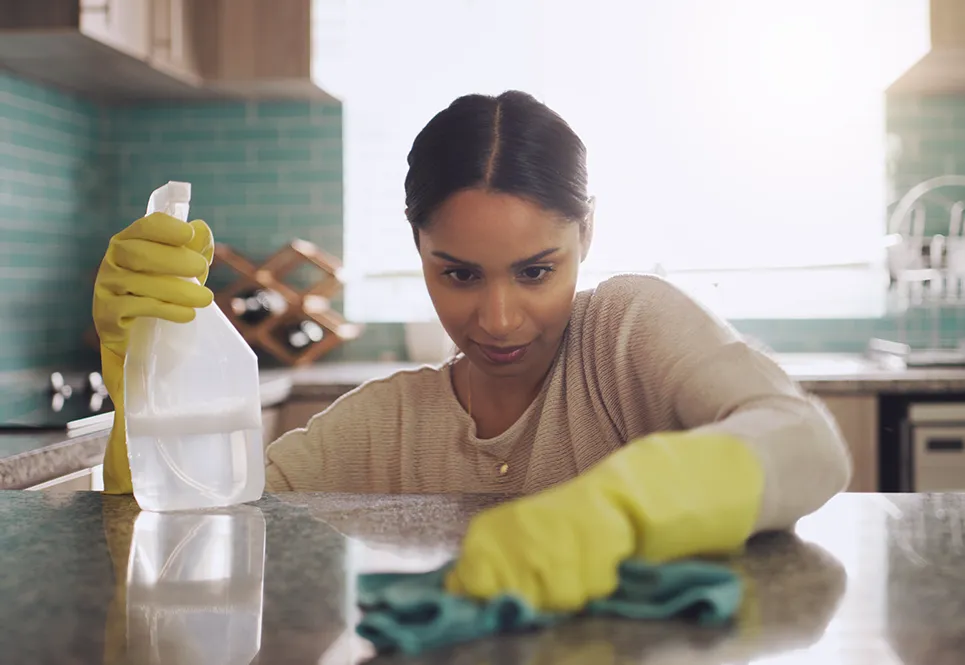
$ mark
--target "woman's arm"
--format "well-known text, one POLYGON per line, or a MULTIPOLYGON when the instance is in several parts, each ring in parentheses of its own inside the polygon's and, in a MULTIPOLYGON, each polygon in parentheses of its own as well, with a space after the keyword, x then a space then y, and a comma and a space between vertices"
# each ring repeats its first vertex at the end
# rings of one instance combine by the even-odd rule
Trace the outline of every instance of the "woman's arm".
POLYGON ((770 357, 748 345, 731 326, 715 317, 674 285, 658 278, 628 278, 627 290, 619 295, 628 299, 613 358, 631 367, 638 386, 660 391, 683 429, 699 434, 726 434, 740 440, 753 452, 762 467, 764 486, 755 531, 788 528, 803 516, 814 511, 849 484, 852 460, 835 422, 821 403, 805 394, 770 357))
POLYGON ((487 599, 510 591, 545 609, 574 609, 614 591, 621 562, 632 556, 656 562, 698 555, 734 553, 756 531, 790 527, 799 518, 815 510, 848 484, 850 459, 835 423, 817 403, 807 398, 773 361, 746 345, 732 328, 710 315, 689 297, 662 279, 629 276, 608 281, 599 288, 572 334, 580 334, 588 385, 602 394, 607 412, 627 430, 628 444, 577 478, 540 493, 498 506, 475 516, 466 535, 459 561, 445 580, 449 591, 487 599))
POLYGON ((313 417, 305 427, 287 432, 267 448, 266 489, 271 492, 295 491, 320 492, 392 493, 400 491, 399 460, 401 447, 396 437, 386 436, 385 432, 394 428, 398 391, 402 388, 389 381, 376 381, 361 387, 339 399, 327 409, 313 417))

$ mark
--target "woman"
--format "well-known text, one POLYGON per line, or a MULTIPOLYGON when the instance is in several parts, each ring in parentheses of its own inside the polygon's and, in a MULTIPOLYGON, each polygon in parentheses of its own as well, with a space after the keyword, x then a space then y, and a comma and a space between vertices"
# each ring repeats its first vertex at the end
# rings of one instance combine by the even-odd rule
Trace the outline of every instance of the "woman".
MULTIPOLYGON (((848 485, 851 461, 833 420, 774 364, 669 282, 650 276, 617 276, 591 291, 576 293, 578 270, 592 243, 593 201, 588 195, 584 145, 562 118, 527 94, 511 91, 496 97, 470 95, 458 99, 431 120, 413 142, 405 184, 406 212, 422 262, 427 287, 440 320, 462 353, 444 366, 405 371, 364 385, 268 447, 268 491, 473 492, 526 495, 479 515, 470 526, 459 561, 447 579, 450 590, 484 598, 512 590, 544 608, 570 609, 613 590, 619 561, 634 554, 656 560, 733 551, 756 531, 787 528, 848 485)), ((211 292, 178 277, 206 277, 213 242, 207 226, 153 214, 112 238, 95 287, 94 316, 102 342, 104 371, 117 402, 128 324, 139 315, 186 321, 211 301, 211 292)), ((105 461, 106 491, 130 492, 123 431, 117 418, 105 461)))

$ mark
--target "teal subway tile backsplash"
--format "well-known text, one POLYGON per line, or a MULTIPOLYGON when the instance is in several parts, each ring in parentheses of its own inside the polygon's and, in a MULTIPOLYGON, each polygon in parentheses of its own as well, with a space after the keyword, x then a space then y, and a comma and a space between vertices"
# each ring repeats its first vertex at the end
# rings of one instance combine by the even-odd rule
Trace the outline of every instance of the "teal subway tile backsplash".
MULTIPOLYGON (((895 200, 920 182, 937 176, 954 174, 965 175, 965 95, 950 95, 892 95, 887 102, 886 128, 889 136, 891 157, 888 162, 888 179, 895 200)), ((948 234, 950 206, 957 200, 965 199, 965 187, 941 190, 924 201, 926 205, 926 235, 948 234)))
POLYGON ((48 88, 0 73, 0 260, 0 274, 3 280, 0 301, 0 372, 72 364, 85 352, 81 337, 90 323, 91 279, 99 254, 92 247, 103 246, 107 236, 104 215, 105 193, 100 172, 100 108, 48 88))
MULTIPOLYGON (((261 102, 226 104, 189 104, 165 107, 162 114, 155 108, 122 108, 111 110, 115 131, 110 148, 120 165, 118 187, 121 203, 119 225, 142 214, 151 189, 170 180, 183 180, 193 183, 192 217, 206 219, 218 240, 249 256, 253 261, 261 261, 295 237, 311 241, 340 257, 342 244, 332 247, 331 238, 341 234, 342 214, 341 163, 341 114, 329 110, 332 105, 303 102, 261 102), (284 138, 284 132, 300 128, 311 129, 313 140, 284 138)), ((215 288, 221 272, 212 273, 215 288)))
POLYGON ((19 78, 0 75, 0 272, 6 279, 0 302, 4 311, 18 314, 0 321, 0 371, 96 363, 96 352, 86 347, 82 337, 90 325, 91 280, 110 236, 144 214, 150 191, 171 179, 193 183, 192 217, 205 218, 219 240, 260 261, 297 236, 315 242, 337 257, 342 253, 341 110, 337 103, 294 102, 169 104, 102 108, 19 78))

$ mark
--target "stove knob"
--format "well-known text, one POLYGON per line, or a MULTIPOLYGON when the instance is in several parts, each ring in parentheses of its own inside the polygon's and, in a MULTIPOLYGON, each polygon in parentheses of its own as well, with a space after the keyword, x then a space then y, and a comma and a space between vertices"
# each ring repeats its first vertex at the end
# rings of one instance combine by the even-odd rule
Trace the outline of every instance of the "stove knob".
POLYGON ((101 374, 97 372, 93 372, 88 375, 88 384, 92 392, 99 394, 105 394, 107 390, 101 374))
POLYGON ((65 381, 63 375, 59 372, 55 372, 50 375, 50 383, 52 391, 58 393, 62 391, 65 385, 65 381))

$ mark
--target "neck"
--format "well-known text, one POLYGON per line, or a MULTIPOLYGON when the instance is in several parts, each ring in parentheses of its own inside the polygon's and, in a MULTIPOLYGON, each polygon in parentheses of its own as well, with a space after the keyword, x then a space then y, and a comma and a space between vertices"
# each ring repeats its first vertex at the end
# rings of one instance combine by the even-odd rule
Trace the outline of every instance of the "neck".
POLYGON ((459 361, 462 366, 461 380, 456 383, 460 388, 458 392, 464 405, 468 408, 469 402, 473 402, 473 413, 495 410, 506 412, 524 411, 537 396, 552 365, 552 361, 547 365, 521 376, 503 377, 494 377, 487 374, 472 364, 468 358, 464 357, 459 361))
POLYGON ((484 374, 475 367, 467 366, 467 377, 472 397, 478 403, 485 403, 498 408, 509 408, 524 404, 528 406, 539 392, 546 374, 545 370, 538 376, 511 377, 507 378, 493 377, 484 374))

